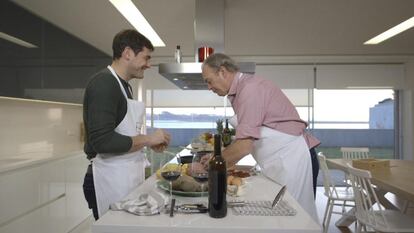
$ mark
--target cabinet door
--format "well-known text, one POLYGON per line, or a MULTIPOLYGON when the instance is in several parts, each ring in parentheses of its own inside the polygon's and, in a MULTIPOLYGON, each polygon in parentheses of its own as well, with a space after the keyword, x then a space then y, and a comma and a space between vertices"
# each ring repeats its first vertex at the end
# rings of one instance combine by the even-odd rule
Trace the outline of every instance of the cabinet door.
POLYGON ((21 233, 25 232, 36 233, 62 233, 67 232, 65 228, 65 215, 64 211, 65 207, 65 200, 64 196, 48 204, 29 213, 23 217, 17 219, 4 226, 0 227, 0 232, 5 233, 21 233))
POLYGON ((92 211, 88 209, 88 206, 83 193, 83 188, 82 188, 84 176, 89 163, 87 159, 86 160, 86 155, 82 154, 82 155, 66 159, 65 164, 66 190, 66 195, 65 199, 66 203, 66 225, 67 231, 71 230, 83 221, 90 215, 92 214, 92 211))
POLYGON ((39 165, 8 172, 1 174, 0 179, 0 207, 0 225, 17 217, 21 216, 38 208, 47 203, 52 201, 65 194, 64 161, 60 160, 39 165))

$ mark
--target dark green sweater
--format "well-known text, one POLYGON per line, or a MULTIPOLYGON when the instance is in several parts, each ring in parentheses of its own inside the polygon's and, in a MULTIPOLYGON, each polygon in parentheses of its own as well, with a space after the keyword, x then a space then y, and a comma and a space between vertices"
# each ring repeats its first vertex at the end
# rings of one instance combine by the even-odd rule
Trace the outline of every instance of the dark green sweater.
POLYGON ((87 155, 88 159, 94 158, 97 153, 109 153, 120 154, 129 151, 132 145, 132 140, 129 136, 125 136, 117 133, 114 130, 123 119, 127 111, 127 102, 116 79, 107 68, 105 68, 93 76, 89 82, 85 90, 83 108, 83 118, 85 126, 86 139, 84 147, 84 150, 87 155))

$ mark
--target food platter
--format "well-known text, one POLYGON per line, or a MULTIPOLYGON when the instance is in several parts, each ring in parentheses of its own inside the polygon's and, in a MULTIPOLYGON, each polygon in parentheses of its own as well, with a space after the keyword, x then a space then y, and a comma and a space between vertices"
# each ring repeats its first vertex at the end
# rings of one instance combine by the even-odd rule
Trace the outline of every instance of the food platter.
MULTIPOLYGON (((199 197, 204 196, 204 197, 208 196, 208 192, 207 191, 201 192, 189 192, 178 190, 174 190, 173 188, 172 193, 172 194, 180 196, 193 197, 199 197)), ((160 180, 158 181, 157 182, 157 187, 169 193, 170 191, 169 187, 170 187, 168 182, 164 180, 160 180)))

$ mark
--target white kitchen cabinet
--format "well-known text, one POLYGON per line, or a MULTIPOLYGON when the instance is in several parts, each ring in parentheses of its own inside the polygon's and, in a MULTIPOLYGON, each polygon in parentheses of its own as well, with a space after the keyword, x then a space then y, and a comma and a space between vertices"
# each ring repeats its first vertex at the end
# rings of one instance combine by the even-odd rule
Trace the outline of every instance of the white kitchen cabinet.
POLYGON ((79 153, 75 155, 68 156, 39 164, 0 173, 0 186, 2 187, 0 191, 0 233, 17 233, 26 232, 37 233, 52 232, 56 233, 61 232, 69 232, 88 217, 91 213, 84 198, 82 187, 84 176, 88 162, 83 153, 79 153))
POLYGON ((90 209, 88 209, 86 201, 84 197, 82 185, 86 169, 89 163, 87 159, 86 160, 86 155, 82 154, 82 155, 71 158, 66 159, 65 164, 65 174, 66 194, 65 198, 66 206, 65 210, 66 212, 66 232, 71 230, 87 218, 92 213, 90 209))
POLYGON ((46 203, 55 199, 61 195, 65 195, 65 184, 64 161, 60 160, 33 167, 19 169, 1 174, 0 179, 0 185, 1 189, 0 196, 1 209, 0 214, 0 224, 9 221, 17 216, 24 214, 46 203))
POLYGON ((0 233, 21 233, 25 232, 36 233, 65 233, 65 213, 61 211, 65 209, 65 198, 61 198, 28 214, 15 220, 8 224, 0 228, 0 233))

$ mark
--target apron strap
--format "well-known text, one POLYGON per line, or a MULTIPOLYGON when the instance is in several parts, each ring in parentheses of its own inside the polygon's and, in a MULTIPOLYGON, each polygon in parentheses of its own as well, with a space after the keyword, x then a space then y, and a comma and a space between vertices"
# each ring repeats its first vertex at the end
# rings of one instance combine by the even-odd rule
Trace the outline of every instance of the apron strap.
POLYGON ((124 95, 127 100, 128 98, 127 94, 123 86, 116 73, 110 65, 107 66, 107 67, 115 78, 119 84, 120 87, 122 92, 124 95))

